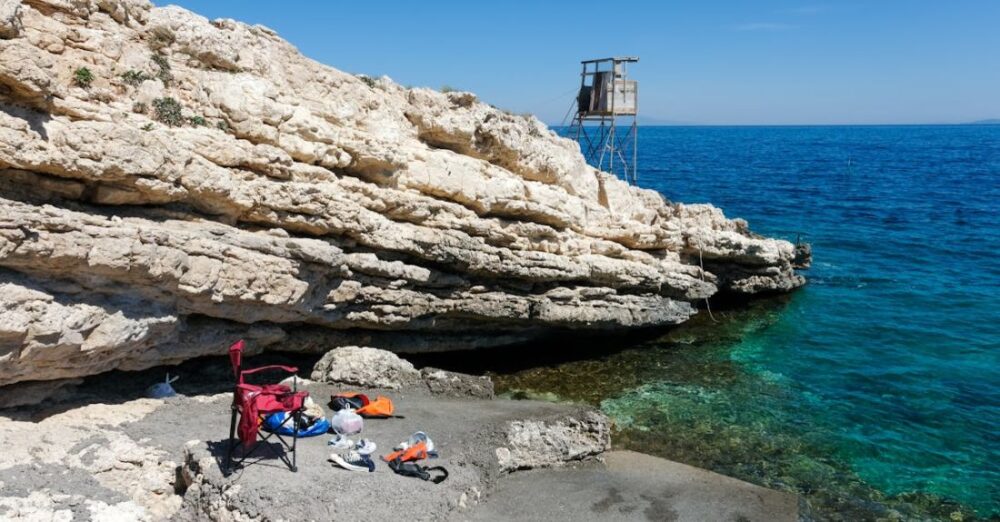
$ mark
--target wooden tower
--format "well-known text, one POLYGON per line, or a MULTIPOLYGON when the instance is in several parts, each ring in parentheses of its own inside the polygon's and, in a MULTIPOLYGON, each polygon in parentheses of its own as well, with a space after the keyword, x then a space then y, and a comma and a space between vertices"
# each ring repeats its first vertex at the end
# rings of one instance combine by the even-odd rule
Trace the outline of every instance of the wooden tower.
POLYGON ((638 90, 637 81, 627 77, 627 64, 638 62, 638 57, 624 56, 582 61, 581 83, 577 98, 575 115, 568 134, 577 140, 588 163, 603 171, 609 172, 633 184, 637 184, 637 134, 638 90))

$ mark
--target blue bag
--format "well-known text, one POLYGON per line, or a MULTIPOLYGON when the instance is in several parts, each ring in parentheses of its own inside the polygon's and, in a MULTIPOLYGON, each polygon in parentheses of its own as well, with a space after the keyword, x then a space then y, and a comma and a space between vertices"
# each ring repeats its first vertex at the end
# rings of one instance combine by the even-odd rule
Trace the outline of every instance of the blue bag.
MULTIPOLYGON (((287 412, 277 412, 266 417, 262 425, 265 430, 283 435, 293 436, 293 423, 290 421, 282 425, 288 414, 287 412)), ((317 420, 314 424, 308 427, 300 428, 297 435, 299 437, 309 437, 321 435, 327 433, 330 428, 330 422, 324 417, 317 420)))

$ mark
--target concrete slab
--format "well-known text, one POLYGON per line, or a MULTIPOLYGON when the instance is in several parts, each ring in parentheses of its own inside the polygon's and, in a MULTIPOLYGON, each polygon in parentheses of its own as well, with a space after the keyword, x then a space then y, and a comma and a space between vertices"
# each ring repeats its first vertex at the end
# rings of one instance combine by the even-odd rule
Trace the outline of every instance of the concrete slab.
POLYGON ((633 521, 638 520, 692 522, 719 521, 746 522, 794 522, 798 520, 798 503, 795 495, 772 490, 672 461, 628 451, 613 451, 605 454, 604 463, 590 463, 556 469, 525 471, 504 477, 486 500, 471 512, 455 514, 454 520, 483 521, 505 520, 590 521, 633 521))
MULTIPOLYGON (((450 475, 441 485, 395 474, 385 463, 378 459, 374 473, 346 471, 329 462, 328 435, 298 440, 298 473, 290 472, 279 459, 271 458, 255 462, 226 477, 217 468, 227 446, 225 441, 229 424, 229 398, 224 396, 205 402, 186 400, 169 401, 136 423, 125 426, 124 431, 131 437, 180 456, 188 439, 200 440, 192 448, 193 458, 208 464, 199 466, 203 482, 193 491, 185 492, 183 511, 175 517, 179 520, 225 519, 221 510, 267 520, 386 520, 403 515, 410 520, 441 520, 457 509, 469 508, 502 476, 495 449, 505 445, 508 422, 527 419, 557 422, 568 417, 581 416, 588 408, 547 402, 469 399, 434 396, 425 392, 375 391, 391 396, 402 418, 366 419, 362 437, 376 441, 378 448, 375 457, 389 453, 392 447, 416 431, 428 432, 442 456, 422 464, 447 467, 450 475)), ((305 388, 320 402, 325 403, 331 392, 344 389, 314 382, 305 388)))
MULTIPOLYGON (((428 432, 443 456, 427 463, 445 465, 451 473, 446 483, 436 484, 396 475, 381 461, 374 473, 345 471, 328 462, 327 436, 299 440, 299 472, 291 473, 277 459, 264 459, 225 477, 217 466, 227 446, 230 393, 217 393, 232 385, 189 375, 188 396, 163 400, 135 399, 149 382, 127 374, 71 396, 76 401, 0 413, 0 436, 7 454, 0 456, 0 519, 24 512, 40 518, 73 515, 84 521, 105 512, 129 510, 135 520, 389 520, 403 516, 408 520, 669 520, 796 521, 797 498, 691 467, 636 453, 618 451, 605 454, 603 462, 589 462, 548 469, 504 473, 497 457, 497 447, 513 446, 507 430, 513 421, 539 421, 549 426, 594 415, 588 407, 544 402, 458 398, 432 395, 426 387, 401 390, 358 390, 389 395, 404 418, 366 421, 363 437, 377 441, 380 456, 415 430, 428 432), (197 480, 185 490, 184 474, 197 480)), ((581 441, 545 431, 526 444, 533 448, 547 445, 578 452, 581 441)), ((343 387, 314 383, 304 386, 321 404, 343 387)), ((594 424, 575 423, 590 436, 594 424)))

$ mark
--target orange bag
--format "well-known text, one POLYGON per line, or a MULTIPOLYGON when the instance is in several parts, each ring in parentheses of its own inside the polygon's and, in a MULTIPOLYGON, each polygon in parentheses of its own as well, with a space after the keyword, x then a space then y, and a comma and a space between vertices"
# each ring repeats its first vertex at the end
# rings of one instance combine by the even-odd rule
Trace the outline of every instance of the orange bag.
POLYGON ((394 412, 394 407, 390 399, 384 396, 377 396, 375 400, 370 402, 355 412, 364 417, 381 417, 385 418, 392 417, 394 412))
POLYGON ((370 418, 388 418, 394 416, 394 407, 391 400, 387 397, 383 396, 377 396, 372 402, 367 395, 355 392, 349 392, 332 395, 331 402, 336 402, 336 398, 353 399, 349 402, 354 405, 360 404, 360 407, 355 408, 355 412, 363 417, 370 418))

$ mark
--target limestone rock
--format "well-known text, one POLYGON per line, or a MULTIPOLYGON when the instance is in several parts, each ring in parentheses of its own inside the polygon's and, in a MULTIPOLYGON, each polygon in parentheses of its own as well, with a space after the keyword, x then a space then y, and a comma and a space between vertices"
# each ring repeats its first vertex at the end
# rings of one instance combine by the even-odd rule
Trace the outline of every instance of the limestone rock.
POLYGON ((720 292, 750 294, 790 290, 805 283, 793 268, 809 264, 790 242, 760 237, 710 205, 679 205, 587 166, 576 143, 559 137, 535 118, 511 115, 481 102, 473 94, 404 88, 388 78, 363 79, 311 61, 267 28, 224 19, 211 21, 175 6, 156 8, 146 0, 0 1, 0 383, 73 378, 118 368, 137 369, 223 352, 234 339, 247 336, 251 349, 327 350, 332 346, 367 344, 402 352, 469 348, 529 341, 557 329, 606 330, 676 325, 696 314, 695 304, 720 292), (88 86, 74 83, 73 71, 86 66, 95 78, 88 86))
POLYGON ((507 445, 496 449, 496 455, 502 471, 513 471, 541 467, 547 467, 600 454, 609 449, 611 432, 610 421, 604 414, 594 411, 587 411, 578 416, 572 416, 556 421, 527 420, 510 422, 507 429, 507 445))
POLYGON ((311 378, 315 381, 347 384, 362 387, 396 389, 418 382, 421 374, 413 365, 390 352, 368 347, 347 346, 332 350, 323 356, 315 365, 311 378))
POLYGON ((70 395, 76 386, 82 383, 84 379, 57 379, 55 380, 33 381, 26 381, 4 387, 3 392, 0 396, 0 410, 19 406, 36 404, 42 402, 46 402, 53 399, 57 400, 70 395))
POLYGON ((21 28, 20 9, 21 0, 0 0, 0 39, 9 39, 17 37, 21 28))
POLYGON ((72 518, 102 520, 166 520, 180 508, 182 498, 174 494, 174 483, 177 465, 167 452, 132 438, 121 429, 123 425, 139 420, 159 406, 163 401, 142 399, 119 404, 95 404, 54 414, 37 421, 0 416, 0 439, 5 441, 5 450, 0 456, 0 518, 18 518, 18 514, 33 520, 49 519, 68 520, 72 518))
POLYGON ((493 399, 495 395, 493 383, 490 377, 470 375, 433 368, 422 368, 421 375, 423 380, 433 394, 461 397, 471 397, 483 399, 493 399))

